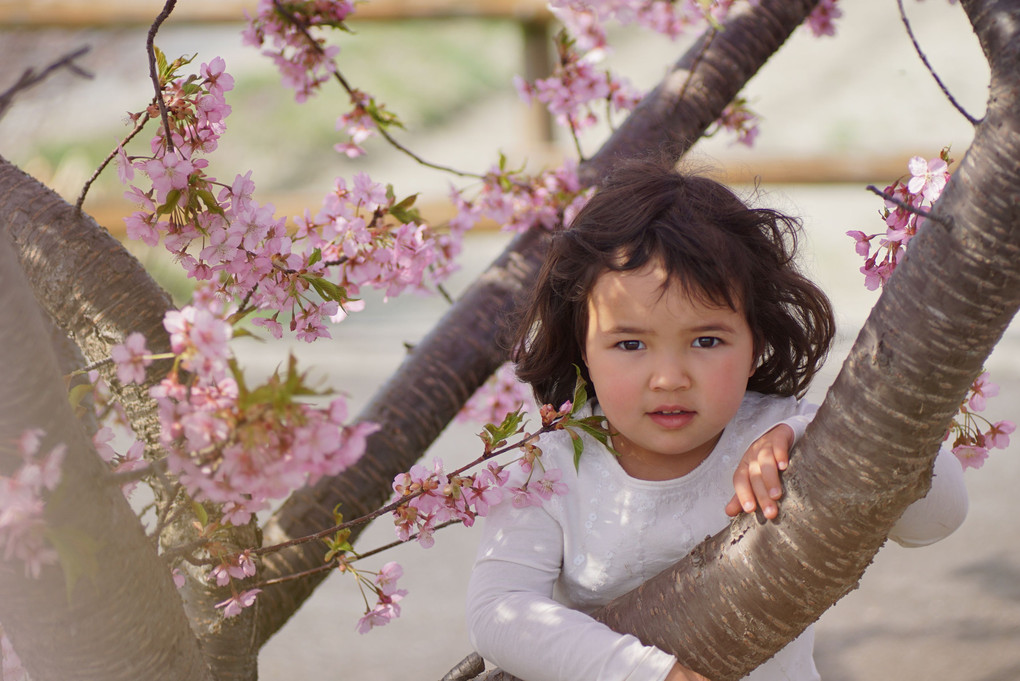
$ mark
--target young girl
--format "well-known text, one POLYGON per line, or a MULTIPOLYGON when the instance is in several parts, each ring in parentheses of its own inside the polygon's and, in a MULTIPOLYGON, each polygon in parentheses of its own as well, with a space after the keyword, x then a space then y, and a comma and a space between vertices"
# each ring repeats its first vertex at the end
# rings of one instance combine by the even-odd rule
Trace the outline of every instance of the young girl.
MULTIPOLYGON (((516 358, 519 376, 532 385, 539 403, 558 405, 571 398, 578 366, 592 396, 581 415, 604 415, 615 454, 588 436, 575 473, 570 435, 560 430, 541 437, 542 465, 560 469, 568 491, 536 507, 515 508, 508 498, 488 516, 468 591, 468 623, 473 645, 484 658, 525 681, 627 681, 698 680, 704 678, 678 664, 674 656, 609 629, 587 615, 678 561, 699 542, 725 528, 731 516, 760 509, 767 518, 775 518, 781 491, 779 472, 787 466, 788 452, 816 410, 800 400, 831 344, 835 328, 828 298, 792 264, 797 221, 771 210, 747 208, 732 192, 710 179, 684 175, 650 162, 622 166, 563 232, 557 234, 519 329, 516 358)), ((967 510, 961 468, 951 457, 939 455, 931 493, 910 507, 890 536, 911 546, 935 542, 959 526, 967 510)), ((758 681, 807 681, 819 678, 812 659, 813 632, 810 628, 746 678, 758 681)))

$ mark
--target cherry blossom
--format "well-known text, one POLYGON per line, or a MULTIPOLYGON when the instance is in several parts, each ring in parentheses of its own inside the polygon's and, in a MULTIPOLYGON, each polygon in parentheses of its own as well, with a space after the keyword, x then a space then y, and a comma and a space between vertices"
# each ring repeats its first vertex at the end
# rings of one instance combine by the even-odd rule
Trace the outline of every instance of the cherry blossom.
POLYGON ((16 444, 23 463, 9 476, 0 475, 0 548, 4 561, 18 561, 23 563, 26 577, 38 578, 44 566, 54 564, 57 559, 57 553, 45 539, 44 494, 54 491, 59 483, 66 450, 65 444, 58 444, 45 454, 41 453, 45 433, 37 429, 26 429, 16 444))
POLYGON ((132 332, 125 339, 124 343, 115 345, 111 349, 111 357, 116 364, 118 377, 123 384, 134 383, 142 384, 145 380, 145 369, 153 360, 146 346, 145 336, 138 332, 132 332))
POLYGON ((535 412, 530 387, 516 379, 513 363, 505 363, 485 382, 465 404, 455 419, 462 422, 471 421, 485 423, 500 423, 507 414, 522 408, 526 411, 535 412))
POLYGON ((223 618, 228 618, 233 617, 241 613, 244 608, 251 607, 255 602, 258 594, 261 593, 261 589, 255 588, 235 593, 229 598, 215 605, 216 608, 223 608, 223 618))
POLYGON ((974 411, 983 411, 986 407, 987 398, 996 396, 999 392, 999 386, 990 380, 988 372, 983 372, 974 382, 971 388, 971 395, 968 401, 968 406, 974 411))
POLYGON ((835 35, 835 20, 842 16, 842 11, 837 5, 837 0, 821 0, 815 7, 809 15, 806 21, 806 25, 816 37, 835 35))
POLYGON ((941 158, 932 159, 927 161, 919 156, 915 156, 910 159, 908 166, 912 176, 907 185, 908 191, 913 194, 920 194, 928 203, 933 203, 938 199, 949 178, 947 162, 941 158))

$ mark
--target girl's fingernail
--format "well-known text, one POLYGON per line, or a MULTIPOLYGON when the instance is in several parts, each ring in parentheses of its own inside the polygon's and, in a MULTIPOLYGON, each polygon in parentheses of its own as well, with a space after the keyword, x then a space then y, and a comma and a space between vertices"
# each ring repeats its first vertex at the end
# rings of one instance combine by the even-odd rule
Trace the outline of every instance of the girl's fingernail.
POLYGON ((774 488, 769 491, 771 497, 776 499, 780 497, 781 495, 781 490, 778 488, 774 488))
POLYGON ((749 512, 753 511, 755 507, 754 503, 749 501, 744 504, 743 507, 745 511, 749 512))

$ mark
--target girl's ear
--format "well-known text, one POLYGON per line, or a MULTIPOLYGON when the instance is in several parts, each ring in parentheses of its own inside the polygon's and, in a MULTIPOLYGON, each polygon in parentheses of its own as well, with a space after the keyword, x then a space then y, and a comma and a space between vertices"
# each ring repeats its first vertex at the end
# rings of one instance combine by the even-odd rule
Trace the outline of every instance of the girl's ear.
POLYGON ((755 333, 754 348, 753 347, 754 356, 748 376, 750 379, 761 365, 764 352, 764 341, 761 332, 755 333))

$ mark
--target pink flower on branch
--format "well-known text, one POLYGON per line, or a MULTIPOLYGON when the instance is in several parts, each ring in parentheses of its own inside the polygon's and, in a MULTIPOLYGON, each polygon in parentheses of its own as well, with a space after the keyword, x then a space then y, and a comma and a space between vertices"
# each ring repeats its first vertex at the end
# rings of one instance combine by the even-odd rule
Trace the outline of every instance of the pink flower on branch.
POLYGON ((116 365, 119 380, 124 384, 135 383, 142 384, 145 380, 145 369, 153 360, 146 346, 145 336, 138 332, 133 332, 125 338, 124 343, 115 345, 111 349, 111 357, 116 365))
POLYGON ((327 45, 321 34, 321 27, 343 28, 343 23, 354 10, 354 3, 346 0, 327 2, 309 0, 285 3, 285 12, 281 12, 273 0, 260 0, 254 18, 245 12, 249 24, 242 34, 243 44, 266 48, 262 52, 275 62, 282 76, 284 85, 295 89, 295 100, 303 102, 336 72, 335 58, 339 52, 339 47, 327 45))
POLYGON ((255 588, 234 594, 229 598, 215 605, 216 608, 223 608, 223 618, 229 618, 240 614, 244 609, 252 606, 255 602, 258 594, 261 593, 261 589, 255 588))

